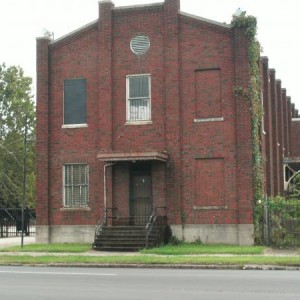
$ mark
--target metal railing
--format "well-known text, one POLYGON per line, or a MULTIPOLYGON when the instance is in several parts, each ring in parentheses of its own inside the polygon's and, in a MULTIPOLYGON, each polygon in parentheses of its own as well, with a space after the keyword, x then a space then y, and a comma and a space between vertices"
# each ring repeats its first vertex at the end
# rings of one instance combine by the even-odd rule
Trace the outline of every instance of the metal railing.
POLYGON ((287 200, 276 205, 269 203, 265 204, 264 209, 263 231, 264 239, 264 243, 269 246, 282 247, 296 247, 300 246, 300 200, 287 200))
POLYGON ((103 218, 101 218, 98 222, 96 226, 95 233, 95 240, 98 235, 99 235, 103 228, 103 227, 107 225, 108 221, 108 219, 113 219, 117 216, 113 213, 116 212, 117 212, 117 208, 113 207, 111 208, 107 208, 104 210, 104 214, 103 218), (111 212, 111 215, 109 215, 109 212, 111 212))
MULTIPOLYGON (((146 226, 146 248, 148 248, 149 244, 149 237, 152 232, 153 228, 158 225, 167 225, 166 209, 168 208, 164 207, 156 207, 153 211, 146 226), (164 211, 163 215, 159 215, 158 211, 160 210, 162 210, 164 211), (163 222, 160 221, 163 220, 163 222)), ((161 239, 160 235, 159 238, 160 239, 161 239)), ((158 233, 161 234, 161 232, 158 233)))
POLYGON ((104 226, 108 225, 110 219, 112 226, 145 226, 146 247, 148 247, 149 239, 150 234, 155 226, 163 225, 167 225, 166 206, 161 207, 157 207, 153 210, 151 215, 127 216, 123 216, 119 214, 116 207, 106 208, 104 212, 103 218, 99 220, 96 226, 95 233, 95 239, 100 235, 102 230, 104 226))
MULTIPOLYGON (((22 212, 21 208, 0 208, 0 238, 14 237, 22 235, 22 212)), ((27 236, 31 236, 35 235, 35 230, 36 220, 35 209, 30 209, 26 208, 24 211, 24 220, 23 233, 27 236)))

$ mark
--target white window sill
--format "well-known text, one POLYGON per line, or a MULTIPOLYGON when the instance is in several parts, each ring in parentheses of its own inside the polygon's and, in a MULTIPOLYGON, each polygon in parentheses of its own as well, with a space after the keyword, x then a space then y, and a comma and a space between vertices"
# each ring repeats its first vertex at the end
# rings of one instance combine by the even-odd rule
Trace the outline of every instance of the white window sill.
POLYGON ((64 207, 60 208, 60 211, 89 211, 92 209, 89 207, 64 207))
POLYGON ((129 126, 134 125, 143 125, 152 124, 152 121, 150 120, 148 121, 128 121, 124 124, 127 126, 128 124, 129 126))
POLYGON ((193 209, 196 210, 224 210, 228 209, 227 205, 223 206, 193 206, 193 209))
POLYGON ((61 126, 63 127, 61 128, 65 129, 80 128, 87 128, 88 126, 88 124, 66 124, 61 126))
POLYGON ((208 122, 220 122, 224 121, 224 117, 220 117, 216 118, 203 118, 199 119, 195 118, 194 121, 195 123, 208 122))

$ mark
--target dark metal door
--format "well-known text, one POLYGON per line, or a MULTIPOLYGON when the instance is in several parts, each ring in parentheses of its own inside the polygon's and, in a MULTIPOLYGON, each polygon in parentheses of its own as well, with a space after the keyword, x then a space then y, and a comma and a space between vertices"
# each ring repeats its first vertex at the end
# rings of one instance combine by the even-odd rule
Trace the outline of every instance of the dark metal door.
POLYGON ((152 212, 152 191, 151 176, 150 169, 146 169, 142 170, 131 170, 131 177, 130 200, 130 214, 132 218, 132 223, 135 225, 143 225, 147 223, 150 216, 152 212))

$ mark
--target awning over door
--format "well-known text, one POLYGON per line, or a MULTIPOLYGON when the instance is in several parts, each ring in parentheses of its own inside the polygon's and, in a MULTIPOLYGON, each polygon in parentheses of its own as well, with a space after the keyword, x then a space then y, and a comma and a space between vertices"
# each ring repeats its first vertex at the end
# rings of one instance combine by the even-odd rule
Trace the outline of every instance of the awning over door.
POLYGON ((155 151, 151 152, 120 152, 100 153, 96 157, 101 161, 111 162, 124 161, 148 161, 153 160, 158 161, 167 162, 168 158, 168 154, 165 152, 158 152, 155 151))

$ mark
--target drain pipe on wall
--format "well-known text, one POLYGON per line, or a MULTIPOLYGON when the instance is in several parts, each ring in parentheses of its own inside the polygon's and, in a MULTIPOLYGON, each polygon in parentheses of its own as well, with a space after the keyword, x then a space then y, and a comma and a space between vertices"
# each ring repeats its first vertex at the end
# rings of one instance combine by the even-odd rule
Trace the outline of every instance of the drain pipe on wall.
POLYGON ((104 186, 104 215, 105 225, 107 222, 107 200, 106 183, 106 168, 114 165, 116 163, 106 163, 108 164, 104 164, 104 180, 103 178, 104 186))

